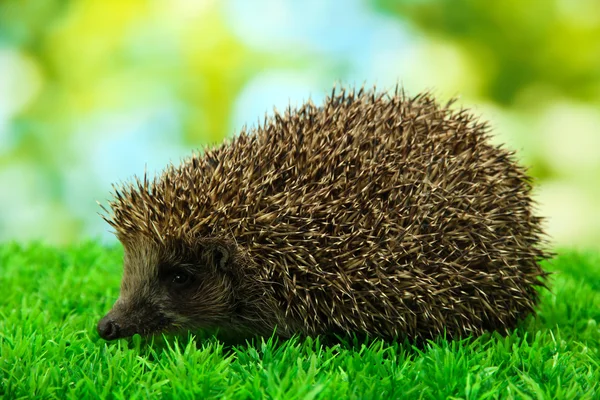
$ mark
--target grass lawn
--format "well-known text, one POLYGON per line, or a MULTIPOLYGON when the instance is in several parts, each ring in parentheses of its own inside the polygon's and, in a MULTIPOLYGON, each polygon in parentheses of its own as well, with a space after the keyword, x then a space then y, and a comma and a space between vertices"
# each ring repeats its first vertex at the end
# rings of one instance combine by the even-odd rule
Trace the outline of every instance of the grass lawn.
POLYGON ((116 299, 120 280, 122 251, 119 247, 105 248, 93 242, 62 249, 38 245, 5 244, 0 247, 0 398, 124 398, 278 398, 282 399, 403 398, 534 398, 599 399, 600 392, 600 254, 562 251, 546 268, 556 272, 552 278, 552 292, 543 292, 539 315, 524 322, 520 328, 508 337, 492 334, 483 337, 450 342, 439 340, 418 348, 406 343, 393 343, 376 340, 365 343, 354 341, 325 345, 317 339, 300 338, 284 342, 267 339, 240 346, 227 346, 211 337, 201 339, 192 337, 157 339, 148 344, 139 337, 107 343, 96 334, 96 324, 116 299))

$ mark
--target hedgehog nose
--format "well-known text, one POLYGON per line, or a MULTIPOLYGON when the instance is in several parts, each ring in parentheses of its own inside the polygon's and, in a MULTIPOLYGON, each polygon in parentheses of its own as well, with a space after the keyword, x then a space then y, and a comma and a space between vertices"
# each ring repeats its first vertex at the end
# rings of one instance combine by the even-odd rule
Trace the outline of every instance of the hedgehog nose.
POLYGON ((98 323, 97 329, 99 334, 103 339, 108 340, 113 340, 119 338, 119 325, 113 320, 110 317, 106 316, 98 323))

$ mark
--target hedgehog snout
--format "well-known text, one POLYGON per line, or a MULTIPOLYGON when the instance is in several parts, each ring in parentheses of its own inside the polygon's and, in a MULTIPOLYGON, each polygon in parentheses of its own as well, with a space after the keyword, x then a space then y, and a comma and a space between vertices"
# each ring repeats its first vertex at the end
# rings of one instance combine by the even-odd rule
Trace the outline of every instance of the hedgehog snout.
POLYGON ((97 331, 102 338, 109 341, 121 338, 129 337, 137 333, 142 334, 152 334, 169 327, 173 321, 154 307, 147 303, 125 304, 119 299, 115 304, 112 310, 107 313, 99 322, 97 326, 97 331))
POLYGON ((97 324, 97 331, 101 338, 109 341, 133 335, 138 332, 133 322, 133 318, 127 316, 132 313, 122 307, 120 301, 118 301, 113 307, 97 324))
POLYGON ((103 339, 108 340, 113 340, 119 338, 120 330, 120 325, 109 315, 107 315, 98 322, 97 329, 99 334, 103 339))

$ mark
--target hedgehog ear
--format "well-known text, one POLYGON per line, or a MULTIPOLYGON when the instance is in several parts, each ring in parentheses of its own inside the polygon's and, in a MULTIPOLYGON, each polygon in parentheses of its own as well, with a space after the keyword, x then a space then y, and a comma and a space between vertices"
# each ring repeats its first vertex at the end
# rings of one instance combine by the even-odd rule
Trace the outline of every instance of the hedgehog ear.
POLYGON ((204 258, 209 265, 214 268, 218 270, 227 270, 231 256, 231 250, 227 246, 220 244, 214 243, 206 246, 204 250, 204 258))
POLYGON ((220 245, 216 245, 213 251, 213 260, 216 266, 223 269, 227 267, 229 263, 230 257, 230 249, 225 246, 220 245))

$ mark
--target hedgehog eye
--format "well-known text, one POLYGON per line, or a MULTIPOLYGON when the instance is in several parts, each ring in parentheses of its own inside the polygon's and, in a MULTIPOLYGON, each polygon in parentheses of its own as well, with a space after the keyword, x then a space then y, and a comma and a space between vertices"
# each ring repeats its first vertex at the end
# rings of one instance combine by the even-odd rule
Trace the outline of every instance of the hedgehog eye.
POLYGON ((181 272, 177 272, 173 274, 171 281, 171 283, 175 286, 180 288, 186 286, 192 282, 192 275, 186 272, 182 271, 181 272))

